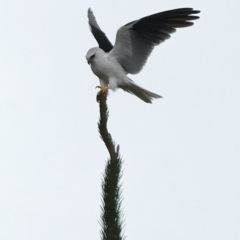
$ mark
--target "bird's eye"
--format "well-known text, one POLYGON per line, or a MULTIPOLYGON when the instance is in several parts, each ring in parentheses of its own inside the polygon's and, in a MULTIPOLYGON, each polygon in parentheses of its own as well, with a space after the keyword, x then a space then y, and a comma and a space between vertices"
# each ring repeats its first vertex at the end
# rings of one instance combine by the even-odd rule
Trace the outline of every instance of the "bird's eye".
POLYGON ((92 59, 96 56, 95 55, 96 54, 91 55, 90 59, 92 59))

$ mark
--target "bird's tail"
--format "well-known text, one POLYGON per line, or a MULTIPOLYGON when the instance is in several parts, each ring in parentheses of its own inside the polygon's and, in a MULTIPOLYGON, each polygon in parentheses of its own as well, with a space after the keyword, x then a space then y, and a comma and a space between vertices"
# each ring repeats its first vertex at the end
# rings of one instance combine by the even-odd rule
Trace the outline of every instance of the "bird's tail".
POLYGON ((130 82, 126 85, 120 87, 125 91, 135 95, 145 102, 148 103, 152 103, 152 100, 155 99, 161 98, 163 97, 155 93, 149 91, 139 86, 133 81, 130 79, 129 78, 130 82))

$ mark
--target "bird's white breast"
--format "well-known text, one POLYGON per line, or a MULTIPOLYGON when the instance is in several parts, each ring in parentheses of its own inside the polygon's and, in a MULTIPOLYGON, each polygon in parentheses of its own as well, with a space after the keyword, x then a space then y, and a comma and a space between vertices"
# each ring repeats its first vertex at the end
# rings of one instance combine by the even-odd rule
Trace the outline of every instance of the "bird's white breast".
POLYGON ((100 78, 102 80, 108 84, 108 80, 111 78, 122 79, 124 79, 126 75, 125 71, 122 69, 121 65, 113 59, 109 59, 108 55, 106 53, 105 55, 96 57, 92 63, 91 64, 91 68, 94 74, 100 78))

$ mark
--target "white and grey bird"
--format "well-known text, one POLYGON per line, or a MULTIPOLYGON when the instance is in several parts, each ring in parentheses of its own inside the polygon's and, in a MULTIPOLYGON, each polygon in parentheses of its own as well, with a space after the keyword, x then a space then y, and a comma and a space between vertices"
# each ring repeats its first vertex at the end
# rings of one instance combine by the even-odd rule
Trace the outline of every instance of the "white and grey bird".
POLYGON ((155 93, 149 91, 139 86, 126 75, 130 74, 135 74, 139 73, 145 64, 154 47, 170 38, 170 34, 174 33, 177 28, 188 27, 193 25, 192 20, 196 20, 200 17, 193 15, 201 12, 190 8, 183 8, 171 10, 154 14, 129 23, 118 29, 114 47, 99 26, 93 13, 89 7, 88 12, 89 23, 91 31, 100 46, 92 48, 87 52, 86 57, 87 61, 91 66, 93 73, 99 78, 101 91, 106 93, 108 89, 116 90, 118 88, 135 95, 147 103, 151 103, 153 99, 160 98, 162 97, 155 93))

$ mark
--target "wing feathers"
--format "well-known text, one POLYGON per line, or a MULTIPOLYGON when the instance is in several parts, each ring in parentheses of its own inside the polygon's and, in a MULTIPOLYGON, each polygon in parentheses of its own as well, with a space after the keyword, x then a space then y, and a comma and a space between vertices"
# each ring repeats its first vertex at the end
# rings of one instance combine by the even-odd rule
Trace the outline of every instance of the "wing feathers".
POLYGON ((93 35, 97 41, 99 45, 100 48, 106 52, 110 52, 112 50, 113 46, 105 34, 100 28, 93 13, 91 9, 89 7, 88 12, 88 16, 90 29, 93 35))
POLYGON ((180 28, 192 26, 194 22, 190 22, 199 18, 198 16, 194 16, 193 14, 197 14, 201 11, 194 10, 191 8, 182 8, 180 9, 171 10, 154 14, 129 23, 125 25, 118 30, 114 48, 112 50, 110 53, 117 58, 118 62, 122 65, 126 72, 133 74, 139 73, 146 62, 148 57, 151 53, 154 47, 158 45, 166 40, 170 38, 170 34, 174 33, 176 30, 176 28, 180 28))

